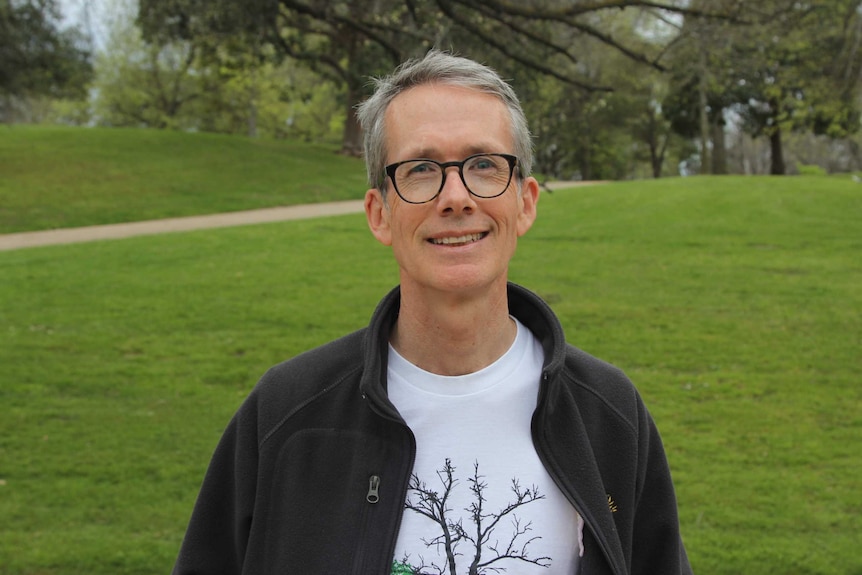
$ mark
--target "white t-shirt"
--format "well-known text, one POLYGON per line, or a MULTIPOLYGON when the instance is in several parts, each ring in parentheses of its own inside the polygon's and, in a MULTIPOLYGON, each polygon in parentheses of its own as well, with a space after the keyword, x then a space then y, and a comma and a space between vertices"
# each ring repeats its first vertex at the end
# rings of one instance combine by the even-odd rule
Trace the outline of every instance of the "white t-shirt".
POLYGON ((556 486, 539 460, 531 439, 531 418, 536 405, 543 360, 542 346, 528 329, 515 319, 519 333, 510 349, 492 365, 472 374, 450 377, 429 373, 408 362, 389 346, 388 395, 416 436, 417 454, 396 548, 392 574, 467 575, 474 562, 478 573, 569 575, 576 573, 581 548, 583 521, 556 486))

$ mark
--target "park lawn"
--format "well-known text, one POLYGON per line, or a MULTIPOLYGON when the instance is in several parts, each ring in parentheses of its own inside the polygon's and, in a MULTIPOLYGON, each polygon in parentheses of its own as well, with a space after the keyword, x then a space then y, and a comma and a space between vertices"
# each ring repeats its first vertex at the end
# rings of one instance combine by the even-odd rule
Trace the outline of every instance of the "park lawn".
MULTIPOLYGON (((539 221, 520 243, 510 278, 538 291, 560 315, 570 342, 623 368, 632 377, 661 428, 678 491, 683 536, 697 574, 862 574, 859 544, 862 531, 862 394, 859 383, 862 331, 861 188, 844 179, 724 177, 621 183, 542 194, 539 221)), ((377 301, 398 279, 388 249, 374 243, 360 214, 340 217, 0 253, 0 518, 0 575, 152 574, 169 572, 207 462, 225 424, 261 373, 270 365, 364 325, 377 301)))
POLYGON ((18 232, 217 213, 278 206, 362 198, 367 187, 362 160, 337 155, 336 148, 305 143, 198 133, 134 129, 11 125, 0 127, 0 233, 18 232))

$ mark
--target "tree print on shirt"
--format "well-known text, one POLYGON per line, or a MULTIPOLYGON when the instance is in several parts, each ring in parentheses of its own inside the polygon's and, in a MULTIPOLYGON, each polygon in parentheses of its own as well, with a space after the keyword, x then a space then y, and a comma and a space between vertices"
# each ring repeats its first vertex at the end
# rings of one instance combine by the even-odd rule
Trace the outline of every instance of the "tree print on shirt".
POLYGON ((479 575, 507 572, 506 565, 512 562, 524 562, 547 568, 550 564, 551 557, 530 557, 528 549, 531 543, 541 537, 529 535, 532 530, 531 522, 522 522, 515 513, 517 509, 543 498, 535 485, 531 488, 522 488, 517 479, 512 479, 511 489, 514 499, 494 513, 486 509, 485 491, 487 484, 479 473, 478 462, 474 463, 473 475, 467 479, 473 502, 465 508, 467 525, 464 517, 453 517, 453 511, 449 505, 449 499, 459 482, 455 477, 455 468, 447 457, 443 469, 436 472, 442 490, 435 490, 413 474, 409 484, 410 493, 405 504, 406 508, 431 520, 438 526, 440 534, 429 540, 422 540, 426 547, 445 552, 446 563, 442 565, 433 562, 429 565, 419 556, 419 566, 412 566, 408 556, 392 564, 392 575, 458 575, 456 568, 456 557, 468 556, 470 560, 466 575, 479 575), (508 524, 510 530, 503 535, 508 524))

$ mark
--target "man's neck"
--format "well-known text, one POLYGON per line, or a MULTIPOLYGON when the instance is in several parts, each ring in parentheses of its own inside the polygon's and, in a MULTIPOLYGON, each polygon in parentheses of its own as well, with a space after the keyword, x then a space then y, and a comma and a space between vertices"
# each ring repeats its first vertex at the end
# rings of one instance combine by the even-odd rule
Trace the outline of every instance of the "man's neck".
POLYGON ((390 342, 403 357, 415 365, 429 372, 447 376, 462 375, 479 371, 494 362, 508 350, 514 341, 517 331, 516 326, 509 316, 507 292, 505 284, 497 289, 475 296, 417 293, 402 285, 402 297, 398 320, 390 342))

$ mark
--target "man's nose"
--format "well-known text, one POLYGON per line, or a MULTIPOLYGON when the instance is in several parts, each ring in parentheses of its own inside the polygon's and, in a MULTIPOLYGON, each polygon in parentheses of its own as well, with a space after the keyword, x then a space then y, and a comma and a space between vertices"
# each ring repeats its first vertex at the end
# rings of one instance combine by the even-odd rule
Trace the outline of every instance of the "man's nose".
POLYGON ((461 211, 465 209, 472 209, 475 205, 474 198, 465 185, 460 175, 459 169, 455 165, 445 169, 443 175, 444 178, 443 187, 438 197, 438 209, 442 211, 454 210, 455 211, 461 211))

